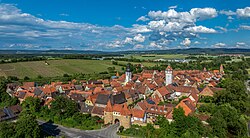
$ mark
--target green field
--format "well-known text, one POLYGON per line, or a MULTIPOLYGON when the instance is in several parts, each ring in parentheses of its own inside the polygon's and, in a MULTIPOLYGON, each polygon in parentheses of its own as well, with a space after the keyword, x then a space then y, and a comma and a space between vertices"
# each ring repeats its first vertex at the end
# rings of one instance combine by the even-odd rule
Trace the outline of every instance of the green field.
POLYGON ((105 61, 95 60, 80 60, 70 59, 66 60, 50 60, 48 61, 49 65, 46 65, 44 61, 23 62, 13 63, 4 64, 0 64, 0 76, 16 76, 20 78, 22 78, 25 76, 27 76, 31 78, 37 77, 39 75, 48 77, 59 76, 60 76, 66 73, 70 74, 79 73, 86 73, 86 74, 90 73, 107 71, 108 66, 109 67, 114 67, 119 71, 121 70, 121 66, 112 65, 112 63, 113 62, 104 60, 105 61))
MULTIPOLYGON (((61 60, 51 60, 47 61, 50 65, 46 65, 44 61, 21 62, 15 63, 0 64, 0 76, 6 76, 4 77, 11 76, 16 76, 20 78, 24 78, 26 76, 33 78, 37 77, 39 75, 46 77, 62 76, 63 74, 68 73, 66 74, 83 73, 87 74, 92 73, 97 73, 107 71, 108 66, 109 67, 115 67, 116 70, 121 71, 122 67, 117 65, 113 65, 111 61, 107 60, 90 60, 70 59, 63 59, 61 60)), ((152 63, 144 62, 145 63, 141 63, 145 66, 154 66, 155 64, 156 63, 152 63)), ((123 64, 127 64, 127 62, 123 61, 118 61, 118 62, 123 64)), ((133 62, 132 64, 138 64, 134 62, 133 62)))
MULTIPOLYGON (((135 64, 142 64, 143 66, 147 66, 148 67, 157 65, 156 61, 155 63, 153 62, 140 62, 142 63, 138 62, 130 62, 130 63, 134 65, 135 64)), ((117 62, 125 65, 129 62, 124 61, 119 61, 117 62)))
POLYGON ((187 55, 179 54, 145 54, 141 55, 126 55, 125 58, 133 58, 143 60, 148 60, 163 59, 185 59, 183 58, 187 57, 187 55))

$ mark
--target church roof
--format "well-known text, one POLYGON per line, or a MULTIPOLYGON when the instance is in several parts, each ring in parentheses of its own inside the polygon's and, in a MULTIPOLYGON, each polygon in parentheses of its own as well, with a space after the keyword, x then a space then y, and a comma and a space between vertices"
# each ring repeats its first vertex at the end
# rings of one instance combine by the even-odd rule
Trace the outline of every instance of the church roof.
POLYGON ((168 67, 167 66, 166 70, 173 70, 171 66, 169 64, 168 67))

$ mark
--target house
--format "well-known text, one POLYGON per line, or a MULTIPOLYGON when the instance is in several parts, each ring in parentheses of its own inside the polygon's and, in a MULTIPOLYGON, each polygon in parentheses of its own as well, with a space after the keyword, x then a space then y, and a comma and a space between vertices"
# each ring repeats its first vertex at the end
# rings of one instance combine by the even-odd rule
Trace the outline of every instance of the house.
MULTIPOLYGON (((94 107, 95 106, 89 105, 87 104, 83 102, 84 103, 79 103, 80 112, 82 113, 91 114, 94 107)), ((97 114, 98 114, 98 113, 97 112, 97 114)))
POLYGON ((213 96, 215 92, 223 90, 223 88, 217 88, 213 87, 215 88, 207 86, 203 89, 202 89, 200 93, 198 94, 201 96, 208 96, 212 97, 213 96))
POLYGON ((170 91, 164 86, 162 87, 161 87, 154 91, 154 93, 152 95, 153 98, 156 98, 156 94, 160 99, 161 101, 165 101, 170 95, 170 91))
POLYGON ((134 109, 131 109, 132 116, 131 121, 133 124, 136 124, 140 125, 147 122, 146 118, 147 120, 146 112, 143 110, 141 110, 133 108, 134 109))
POLYGON ((98 116, 102 118, 104 117, 104 110, 107 105, 107 103, 109 100, 109 95, 107 94, 98 94, 97 98, 95 102, 95 104, 91 113, 93 116, 98 116))
POLYGON ((168 85, 167 88, 172 91, 174 92, 172 93, 171 94, 171 99, 179 99, 179 98, 184 96, 188 97, 191 93, 195 93, 198 94, 199 92, 199 90, 197 88, 188 86, 180 86, 168 85))
POLYGON ((20 105, 14 105, 12 106, 3 108, 5 109, 0 109, 0 122, 2 121, 11 120, 9 119, 14 119, 21 113, 22 109, 20 105))
POLYGON ((196 106, 190 98, 186 98, 180 101, 180 103, 175 107, 178 108, 180 107, 183 108, 184 111, 186 116, 194 112, 195 112, 196 108, 196 106))

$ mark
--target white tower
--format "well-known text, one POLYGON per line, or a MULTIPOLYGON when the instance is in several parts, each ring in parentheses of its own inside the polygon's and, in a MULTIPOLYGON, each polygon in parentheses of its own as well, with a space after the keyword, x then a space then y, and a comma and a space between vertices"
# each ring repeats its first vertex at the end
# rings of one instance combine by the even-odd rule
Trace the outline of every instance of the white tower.
POLYGON ((166 86, 170 84, 172 84, 173 76, 173 70, 171 66, 170 65, 166 68, 165 73, 165 80, 166 86))
POLYGON ((126 74, 125 83, 126 83, 130 81, 131 81, 132 75, 131 68, 130 70, 130 65, 128 64, 126 68, 126 71, 125 76, 126 74))

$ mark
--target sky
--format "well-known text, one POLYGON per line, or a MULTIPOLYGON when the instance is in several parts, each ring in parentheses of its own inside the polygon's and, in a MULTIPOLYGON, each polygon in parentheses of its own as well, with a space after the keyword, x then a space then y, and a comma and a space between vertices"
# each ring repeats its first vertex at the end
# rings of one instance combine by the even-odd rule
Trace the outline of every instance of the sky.
POLYGON ((0 49, 37 50, 87 50, 110 51, 137 50, 159 50, 174 49, 197 48, 250 48, 250 0, 151 0, 0 0, 0 49))

